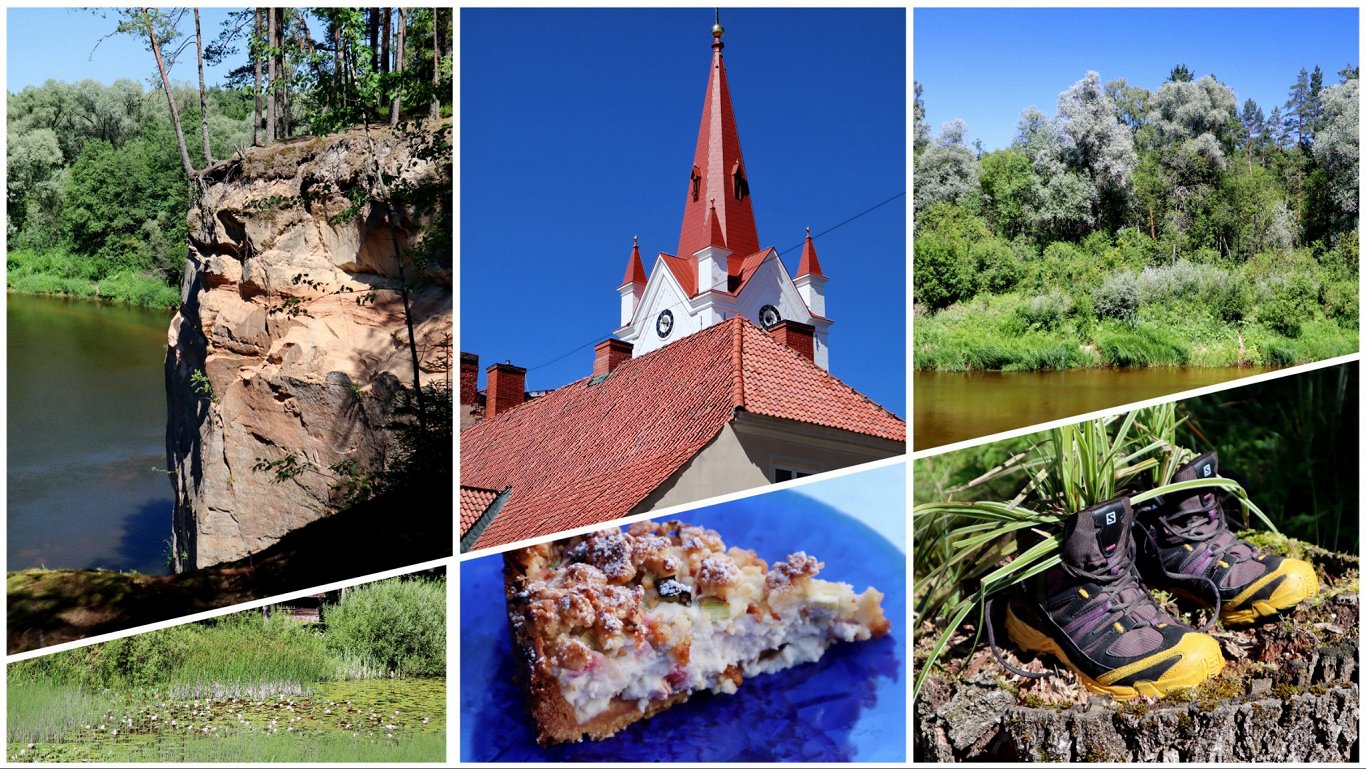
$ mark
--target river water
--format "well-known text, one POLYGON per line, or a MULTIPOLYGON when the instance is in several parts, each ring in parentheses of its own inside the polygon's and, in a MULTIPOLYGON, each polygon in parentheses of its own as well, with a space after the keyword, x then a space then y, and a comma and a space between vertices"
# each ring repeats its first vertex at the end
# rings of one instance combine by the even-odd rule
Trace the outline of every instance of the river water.
POLYGON ((1048 372, 940 372, 916 371, 913 376, 914 424, 914 450, 920 450, 1066 417, 1240 378, 1270 370, 1263 368, 1190 368, 1156 367, 1140 369, 1118 369, 1096 368, 1048 372))
POLYGON ((165 388, 162 368, 169 317, 162 312, 82 301, 10 294, 7 309, 8 416, 7 433, 8 570, 44 566, 50 568, 107 568, 164 574, 166 545, 171 530, 172 490, 164 469, 165 388))

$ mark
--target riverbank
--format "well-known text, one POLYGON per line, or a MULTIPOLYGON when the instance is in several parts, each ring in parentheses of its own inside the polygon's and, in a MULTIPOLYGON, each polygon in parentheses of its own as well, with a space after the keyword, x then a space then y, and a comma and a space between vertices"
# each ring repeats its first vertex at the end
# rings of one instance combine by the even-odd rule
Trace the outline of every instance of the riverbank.
POLYGON ((75 256, 60 250, 41 252, 17 249, 6 254, 7 276, 6 289, 23 294, 103 300, 156 309, 172 309, 179 303, 179 290, 157 277, 135 269, 111 268, 92 258, 75 256))
POLYGON ((451 503, 409 490, 385 494, 314 522, 285 536, 270 548, 237 561, 174 575, 162 576, 94 569, 78 570, 31 569, 7 574, 7 652, 12 654, 192 614, 216 608, 451 556, 452 535, 451 503), (409 511, 396 520, 395 510, 409 511))
POLYGON ((1100 367, 1135 368, 1159 366, 1213 368, 1295 365, 1357 352, 1359 339, 1353 316, 1350 326, 1325 317, 1306 318, 1283 333, 1262 322, 1226 321, 1213 316, 1204 308, 1142 307, 1131 320, 1097 319, 1091 312, 1079 310, 1066 294, 1056 293, 1033 297, 1011 294, 983 294, 935 313, 917 314, 914 320, 914 369, 921 371, 1042 371, 1100 367))
POLYGON ((149 761, 440 761, 444 759, 445 687, 445 579, 390 579, 350 589, 323 608, 326 625, 294 618, 288 611, 246 612, 200 623, 174 627, 12 664, 8 669, 7 756, 10 761, 61 761, 138 762, 149 761))

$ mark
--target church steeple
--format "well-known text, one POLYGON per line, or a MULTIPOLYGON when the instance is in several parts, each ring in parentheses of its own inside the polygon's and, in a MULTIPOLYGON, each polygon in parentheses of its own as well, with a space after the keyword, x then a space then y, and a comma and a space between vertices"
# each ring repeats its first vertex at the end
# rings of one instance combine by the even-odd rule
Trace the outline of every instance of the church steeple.
POLYGON ((749 193, 749 186, 728 88, 722 53, 724 31, 718 20, 713 28, 712 61, 693 164, 687 188, 684 214, 677 256, 690 259, 696 251, 714 243, 713 226, 719 227, 726 247, 736 262, 760 250, 749 193), (708 221, 709 209, 715 203, 714 223, 708 221))

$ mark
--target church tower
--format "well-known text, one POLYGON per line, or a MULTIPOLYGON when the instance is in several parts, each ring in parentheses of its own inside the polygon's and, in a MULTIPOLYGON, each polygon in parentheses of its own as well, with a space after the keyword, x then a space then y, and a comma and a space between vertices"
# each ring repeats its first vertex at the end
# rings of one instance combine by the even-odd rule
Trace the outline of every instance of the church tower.
POLYGON ((825 316, 824 288, 828 279, 821 270, 808 229, 797 277, 789 276, 774 247, 760 247, 750 194, 750 183, 741 150, 722 51, 724 30, 718 20, 712 29, 711 62, 695 153, 687 177, 682 224, 676 254, 659 252, 647 279, 637 244, 633 247, 619 293, 621 297, 621 327, 616 330, 618 338, 633 345, 633 356, 639 356, 739 314, 768 330, 785 321, 784 333, 811 334, 814 363, 828 370, 828 332, 832 321, 825 316))

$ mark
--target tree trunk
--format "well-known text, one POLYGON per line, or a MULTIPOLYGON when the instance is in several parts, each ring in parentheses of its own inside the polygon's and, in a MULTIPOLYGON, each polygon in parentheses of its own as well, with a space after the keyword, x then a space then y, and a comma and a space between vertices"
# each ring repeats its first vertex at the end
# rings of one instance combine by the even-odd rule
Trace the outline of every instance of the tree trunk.
POLYGON ((440 74, 442 58, 440 43, 441 32, 440 17, 440 8, 432 7, 433 17, 433 78, 432 82, 433 88, 430 109, 430 117, 434 119, 440 116, 440 101, 439 96, 440 74))
POLYGON ((391 51, 391 34, 393 19, 393 9, 387 7, 382 10, 381 27, 380 74, 385 75, 391 71, 390 63, 391 51))
MULTIPOLYGON (((397 36, 394 54, 394 64, 393 71, 399 75, 403 72, 404 66, 406 35, 406 11, 401 6, 398 10, 398 23, 397 36)), ((398 125, 402 105, 401 96, 401 90, 396 88, 391 105, 390 114, 390 127, 398 125)))
POLYGON ((368 13, 367 23, 368 29, 369 44, 371 55, 371 72, 379 72, 379 24, 380 8, 369 8, 368 13))
POLYGON ((175 104, 159 43, 156 36, 152 19, 153 8, 145 7, 142 10, 144 23, 149 38, 149 42, 157 64, 160 77, 176 135, 183 168, 187 181, 192 182, 196 181, 196 175, 191 163, 179 113, 175 104))
POLYGON ((277 114, 278 101, 276 97, 278 73, 276 49, 278 32, 276 11, 272 8, 267 8, 267 40, 268 74, 269 82, 267 100, 266 135, 265 144, 269 145, 274 142, 276 136, 277 114))
POLYGON ((262 65, 260 55, 262 36, 261 8, 257 7, 254 11, 254 30, 252 44, 250 48, 254 66, 254 109, 252 142, 253 146, 261 146, 260 133, 262 117, 262 65))
POLYGON ((200 121, 203 144, 203 149, 206 167, 213 162, 208 125, 207 110, 206 84, 204 74, 202 37, 199 14, 199 10, 196 6, 193 11, 196 39, 197 64, 199 81, 200 121))
POLYGON ((281 127, 281 138, 288 138, 291 134, 291 127, 289 119, 289 73, 287 69, 288 62, 284 54, 284 48, 283 44, 286 8, 275 8, 275 12, 278 16, 276 27, 276 48, 279 61, 277 67, 281 80, 280 87, 277 92, 279 103, 277 110, 281 127))

